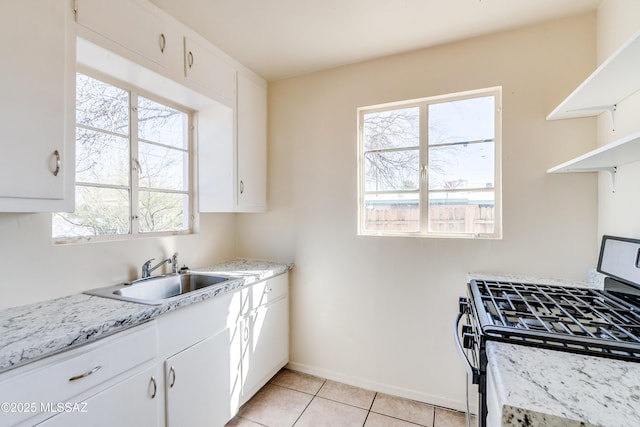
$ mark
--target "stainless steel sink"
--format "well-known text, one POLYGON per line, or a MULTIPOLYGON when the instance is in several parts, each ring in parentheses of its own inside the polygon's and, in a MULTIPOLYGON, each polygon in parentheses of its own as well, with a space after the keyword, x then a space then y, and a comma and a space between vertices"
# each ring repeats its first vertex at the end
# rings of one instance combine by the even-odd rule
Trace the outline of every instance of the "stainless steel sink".
POLYGON ((84 292, 87 294, 122 300, 154 305, 158 305, 188 293, 200 291, 224 283, 232 278, 204 272, 189 272, 181 274, 173 274, 161 276, 154 276, 115 286, 94 289, 84 292))

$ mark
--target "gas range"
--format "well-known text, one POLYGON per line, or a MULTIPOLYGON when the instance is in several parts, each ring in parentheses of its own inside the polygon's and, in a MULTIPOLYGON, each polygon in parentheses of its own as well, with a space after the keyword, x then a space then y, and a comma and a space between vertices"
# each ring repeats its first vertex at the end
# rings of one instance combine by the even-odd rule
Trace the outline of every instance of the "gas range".
MULTIPOLYGON (((543 285, 530 283, 519 283, 478 280, 473 280, 468 284, 470 306, 477 325, 475 333, 480 340, 495 340, 577 353, 635 361, 640 361, 640 307, 631 305, 623 299, 600 290, 543 285)), ((617 283, 618 288, 625 284, 617 283)))
POLYGON ((473 383, 478 384, 479 400, 479 426, 485 427, 487 415, 487 363, 486 346, 488 341, 497 341, 635 362, 640 362, 640 240, 609 236, 603 236, 598 266, 598 271, 606 276, 604 290, 575 287, 493 280, 471 280, 467 285, 468 295, 460 298, 458 315, 456 319, 455 337, 473 383))

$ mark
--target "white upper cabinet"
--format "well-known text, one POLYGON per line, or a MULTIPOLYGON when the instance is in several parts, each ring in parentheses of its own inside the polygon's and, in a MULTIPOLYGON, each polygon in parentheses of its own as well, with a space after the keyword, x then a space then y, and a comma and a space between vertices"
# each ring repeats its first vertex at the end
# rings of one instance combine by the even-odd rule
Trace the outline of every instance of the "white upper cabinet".
POLYGON ((5 60, 0 68, 0 79, 3 87, 0 102, 0 139, 0 212, 31 212, 72 211, 74 207, 74 151, 75 33, 73 27, 73 12, 67 0, 52 0, 44 2, 37 0, 8 0, 0 2, 0 51, 5 60))
POLYGON ((212 47, 191 37, 185 37, 184 41, 185 45, 184 53, 185 75, 188 80, 199 86, 207 93, 211 93, 215 99, 219 99, 227 105, 233 105, 235 98, 235 69, 216 53, 212 47))
POLYGON ((158 9, 146 2, 131 0, 78 0, 77 11, 77 21, 79 25, 88 28, 136 54, 156 64, 165 69, 180 72, 183 48, 182 34, 164 18, 158 9))
POLYGON ((200 212, 266 212, 267 149, 266 138, 267 116, 267 83, 262 79, 245 71, 239 71, 237 77, 237 104, 235 110, 235 133, 225 125, 228 121, 227 111, 216 108, 200 112, 199 139, 199 149, 198 160, 199 164, 200 212), (233 144, 226 143, 231 135, 233 144))
POLYGON ((238 86, 237 91, 237 154, 238 158, 237 189, 237 210, 243 212, 264 212, 266 208, 266 185, 267 175, 266 164, 267 98, 267 87, 264 81, 239 71, 237 80, 238 86))

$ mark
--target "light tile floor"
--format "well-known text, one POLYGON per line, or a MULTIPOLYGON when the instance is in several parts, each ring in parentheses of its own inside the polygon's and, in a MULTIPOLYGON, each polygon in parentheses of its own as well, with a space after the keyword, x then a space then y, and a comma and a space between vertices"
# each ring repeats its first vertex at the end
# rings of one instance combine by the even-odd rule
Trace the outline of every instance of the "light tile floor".
POLYGON ((286 369, 283 369, 248 402, 241 408, 237 416, 227 424, 227 427, 292 427, 332 427, 343 426, 388 427, 409 427, 414 426, 437 427, 462 427, 466 426, 464 413, 449 410, 414 401, 367 390, 286 369))

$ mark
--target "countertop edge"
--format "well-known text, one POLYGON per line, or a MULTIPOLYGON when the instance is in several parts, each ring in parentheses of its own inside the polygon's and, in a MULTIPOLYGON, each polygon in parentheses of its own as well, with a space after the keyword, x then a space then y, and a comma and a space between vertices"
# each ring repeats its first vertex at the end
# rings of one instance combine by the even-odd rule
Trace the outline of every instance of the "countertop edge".
POLYGON ((0 310, 0 374, 59 353, 90 343, 149 321, 165 313, 228 293, 248 285, 286 273, 293 268, 293 264, 247 259, 234 259, 193 270, 214 272, 235 276, 224 285, 207 291, 190 294, 161 305, 148 305, 83 294, 75 294, 37 303, 0 310))

